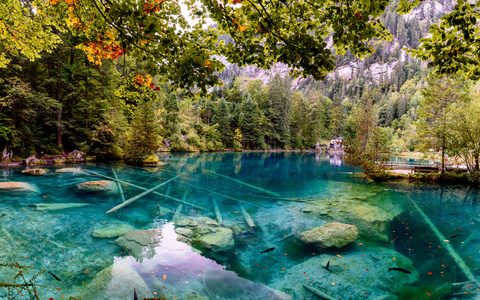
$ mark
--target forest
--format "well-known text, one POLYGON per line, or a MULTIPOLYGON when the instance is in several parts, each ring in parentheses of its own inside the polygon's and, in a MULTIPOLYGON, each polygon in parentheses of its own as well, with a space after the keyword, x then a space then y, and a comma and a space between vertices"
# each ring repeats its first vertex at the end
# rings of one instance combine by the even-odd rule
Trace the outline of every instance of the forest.
MULTIPOLYGON (((296 53, 296 64, 284 53, 272 52, 273 57, 260 61, 260 55, 253 49, 248 57, 237 57, 249 47, 238 49, 240 37, 257 43, 261 24, 256 35, 240 25, 233 31, 224 24, 225 15, 216 19, 218 24, 200 32, 219 32, 197 36, 198 24, 178 42, 182 42, 188 52, 191 40, 205 40, 205 46, 224 45, 222 53, 237 63, 224 69, 218 68, 219 62, 214 57, 203 62, 204 73, 188 74, 183 63, 193 68, 192 56, 203 56, 198 52, 191 52, 184 63, 177 56, 168 69, 168 59, 153 65, 149 56, 137 54, 137 50, 125 51, 127 43, 139 43, 123 39, 119 44, 110 30, 100 37, 96 31, 97 44, 90 42, 91 34, 82 24, 82 11, 76 11, 75 1, 51 1, 45 11, 61 5, 72 13, 66 17, 67 25, 77 30, 54 30, 49 47, 35 52, 28 44, 11 46, 5 40, 10 32, 3 21, 2 41, 4 68, 0 68, 0 149, 4 149, 3 160, 17 160, 31 155, 64 153, 78 148, 94 160, 136 159, 158 151, 186 152, 195 151, 298 149, 313 149, 316 143, 340 137, 362 146, 364 152, 373 149, 381 153, 445 149, 446 153, 469 161, 478 171, 478 141, 476 110, 480 101, 475 83, 477 69, 461 69, 468 76, 454 74, 460 69, 455 63, 436 65, 437 60, 429 62, 430 72, 422 61, 427 54, 426 47, 437 48, 421 38, 440 22, 456 25, 453 20, 458 9, 466 21, 461 26, 474 25, 475 11, 472 7, 472 17, 459 7, 449 14, 432 10, 421 19, 407 18, 398 12, 411 10, 415 5, 396 0, 381 8, 366 7, 365 12, 375 17, 376 34, 366 35, 370 41, 341 41, 333 35, 336 52, 329 57, 316 53, 326 61, 317 62, 317 72, 303 65, 303 53, 296 53), (271 66, 272 62, 284 62, 290 69, 290 75, 273 74, 267 82, 245 76, 242 67, 251 64, 271 66), (336 70, 327 75, 322 71, 355 64, 350 76, 342 76, 336 70), (296 87, 291 83, 298 74, 297 66, 303 68, 304 79, 296 87), (372 67, 391 63, 391 69, 373 75, 372 67), (376 37, 381 31, 390 35, 383 39, 376 37), (464 132, 467 124, 472 131, 464 132), (79 28, 86 32, 79 36, 79 28)), ((153 1, 156 6, 145 6, 141 30, 157 12, 164 19, 162 1, 153 1)), ((167 44, 161 45, 140 40, 145 47, 153 44, 151 51, 168 48, 167 44)), ((266 25, 290 26, 277 20, 266 25)), ((455 46, 459 56, 464 45, 458 42, 455 46)), ((459 28, 467 35, 476 28, 459 28)), ((89 26, 98 30, 96 21, 88 21, 89 26)), ((325 39, 332 38, 332 31, 327 31, 325 39)), ((364 17, 354 17, 357 23, 364 17)), ((209 16, 216 17, 214 9, 209 16)), ((444 33, 440 39, 449 39, 444 33)), ((307 51, 310 46, 301 44, 307 51)))

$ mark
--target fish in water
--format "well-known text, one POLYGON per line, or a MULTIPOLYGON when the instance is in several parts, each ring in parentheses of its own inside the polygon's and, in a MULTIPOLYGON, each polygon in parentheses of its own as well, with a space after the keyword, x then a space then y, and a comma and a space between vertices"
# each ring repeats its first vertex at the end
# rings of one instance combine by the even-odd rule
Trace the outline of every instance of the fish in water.
POLYGON ((262 254, 269 252, 274 250, 276 248, 271 248, 267 249, 263 251, 259 252, 262 254))
POLYGON ((327 263, 326 267, 324 268, 327 270, 329 270, 330 259, 327 263))
POLYGON ((61 279, 57 276, 51 272, 49 271, 47 271, 48 273, 58 281, 61 281, 61 279))
POLYGON ((455 234, 457 235, 453 235, 453 236, 449 238, 451 239, 455 238, 461 235, 459 234, 455 234))
POLYGON ((134 300, 138 300, 138 296, 137 296, 135 288, 134 289, 134 300))
POLYGON ((389 271, 393 270, 402 272, 407 274, 411 274, 412 273, 408 270, 401 268, 389 268, 388 271, 389 271))
POLYGON ((458 213, 456 212, 452 212, 454 213, 450 213, 450 215, 454 215, 458 213))

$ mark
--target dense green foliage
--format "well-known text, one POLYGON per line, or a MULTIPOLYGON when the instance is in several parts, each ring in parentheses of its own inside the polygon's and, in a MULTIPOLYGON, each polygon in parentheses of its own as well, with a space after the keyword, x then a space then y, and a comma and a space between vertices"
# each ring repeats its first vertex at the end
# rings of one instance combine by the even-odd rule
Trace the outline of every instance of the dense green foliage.
MULTIPOLYGON (((419 61, 412 59, 403 48, 416 49, 423 43, 416 55, 425 59, 429 55, 425 45, 443 39, 448 44, 450 34, 421 39, 432 25, 441 21, 444 30, 453 27, 472 37, 476 14, 468 4, 460 1, 452 13, 441 19, 444 13, 433 10, 421 13, 421 18, 399 15, 396 11, 408 12, 422 1, 387 0, 378 2, 355 0, 347 5, 328 0, 313 2, 295 1, 293 7, 286 2, 257 3, 238 0, 226 5, 205 0, 203 7, 192 6, 197 25, 189 25, 184 18, 174 19, 179 13, 178 4, 154 0, 145 2, 142 8, 136 7, 132 15, 125 15, 129 1, 107 2, 91 0, 80 3, 67 0, 52 0, 48 2, 26 2, 20 7, 14 0, 1 3, 0 46, 2 50, 0 77, 0 148, 22 157, 41 152, 52 154, 78 148, 99 159, 136 159, 158 151, 213 151, 227 149, 310 149, 333 138, 344 137, 350 142, 350 151, 370 159, 357 164, 376 169, 367 162, 391 151, 409 151, 442 148, 445 154, 463 158, 472 170, 479 170, 480 143, 477 139, 477 93, 471 91, 471 85, 452 75, 450 80, 458 80, 444 88, 445 95, 456 94, 448 87, 458 84, 464 88, 461 97, 448 99, 449 105, 439 113, 433 104, 441 102, 436 91, 441 91, 442 77, 429 77, 419 61), (269 69, 275 61, 285 63, 293 75, 313 75, 300 80, 278 74, 262 80, 251 80, 240 66, 253 63, 269 69), (33 28, 40 34, 30 39, 11 30, 31 18, 46 26, 33 28), (207 30, 201 28, 207 16, 213 17, 219 24, 207 30), (226 59, 234 63, 221 72, 221 58, 212 54, 224 54, 226 59), (201 95, 192 93, 217 83, 218 78, 224 83, 201 95), (19 12, 16 16, 4 15, 7 9, 19 12), (97 12, 92 20, 86 8, 97 12), (304 22, 299 22, 297 14, 303 12, 304 22), (31 3, 39 5, 36 13, 32 10, 31 3), (324 10, 311 10, 322 3, 324 10), (435 115, 441 126, 431 120, 435 115), (454 115, 462 115, 461 123, 454 115), (325 77, 336 66, 336 71, 325 77)), ((456 66, 448 72, 457 72, 472 61, 457 61, 446 53, 441 53, 456 66)), ((435 59, 433 65, 439 73, 446 73, 443 63, 435 59)), ((470 76, 474 76, 475 68, 464 67, 470 76)), ((448 1, 438 0, 446 6, 448 1)))

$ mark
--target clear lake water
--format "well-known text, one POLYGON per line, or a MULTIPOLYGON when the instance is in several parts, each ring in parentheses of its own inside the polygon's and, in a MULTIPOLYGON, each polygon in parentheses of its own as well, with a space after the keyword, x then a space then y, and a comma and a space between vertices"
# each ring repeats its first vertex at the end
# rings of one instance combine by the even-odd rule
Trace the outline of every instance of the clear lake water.
POLYGON ((28 191, 1 190, 0 198, 0 299, 29 299, 36 293, 13 287, 8 288, 4 283, 35 283, 38 299, 134 299, 134 288, 138 298, 180 299, 321 299, 319 293, 332 299, 467 299, 480 299, 477 282, 480 278, 480 226, 479 189, 455 184, 447 186, 411 184, 406 182, 376 184, 366 181, 360 172, 346 167, 338 156, 286 152, 282 153, 221 153, 158 154, 165 166, 143 168, 117 164, 93 164, 47 167, 48 172, 40 177, 21 174, 23 167, 0 168, 0 183, 11 182, 27 183, 28 191), (300 233, 332 222, 351 224, 358 228, 359 238, 344 246, 329 248, 303 244, 300 233), (215 228, 221 228, 234 239, 231 245, 221 244, 227 251, 215 251, 202 244, 201 234, 214 233, 215 228), (94 237, 95 230, 122 228, 142 230, 154 237, 139 235, 118 243, 118 237, 94 237), (121 181, 111 192, 90 192, 79 189, 76 184, 89 181, 108 180, 116 177, 121 181), (120 186, 126 200, 139 198, 128 205, 107 214, 114 207, 122 203, 120 186), (93 173, 72 172, 60 173, 54 171, 69 167, 86 170, 93 173), (180 226, 188 237, 179 241, 180 226), (46 205, 79 204, 66 208, 46 205), (246 214, 254 223, 254 228, 247 225, 246 214), (195 224, 205 222, 204 229, 195 224))

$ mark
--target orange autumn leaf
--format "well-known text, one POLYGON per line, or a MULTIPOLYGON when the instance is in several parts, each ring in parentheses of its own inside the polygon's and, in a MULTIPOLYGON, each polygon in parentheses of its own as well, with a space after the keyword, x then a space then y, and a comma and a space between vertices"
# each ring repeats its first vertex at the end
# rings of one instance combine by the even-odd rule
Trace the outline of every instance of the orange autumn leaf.
POLYGON ((50 0, 49 4, 50 2, 50 6, 51 5, 57 4, 58 0, 50 0))
POLYGON ((246 26, 244 25, 240 25, 238 28, 241 33, 243 31, 246 30, 246 26))
POLYGON ((233 4, 236 5, 237 4, 241 4, 241 0, 233 0, 233 4))

